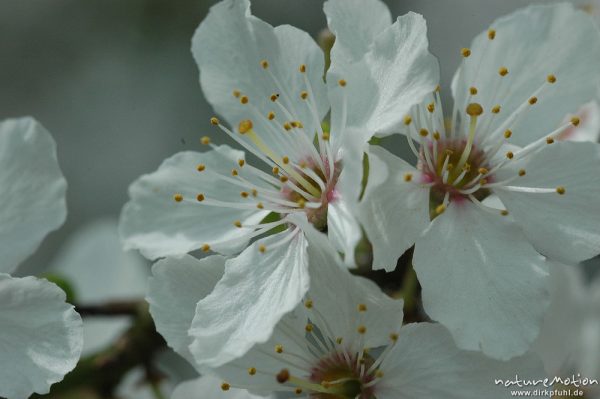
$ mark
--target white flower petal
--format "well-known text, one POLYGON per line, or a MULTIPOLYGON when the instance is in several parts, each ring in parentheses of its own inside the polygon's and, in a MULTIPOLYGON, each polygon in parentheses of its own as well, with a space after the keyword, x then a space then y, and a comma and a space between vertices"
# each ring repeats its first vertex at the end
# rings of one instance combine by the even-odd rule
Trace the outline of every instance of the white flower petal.
POLYGON ((308 289, 309 284, 308 267, 308 260, 306 252, 307 241, 301 232, 288 230, 259 240, 251 245, 238 256, 227 261, 223 278, 218 283, 212 293, 198 303, 195 316, 189 334, 195 339, 190 348, 199 366, 217 367, 246 353, 254 344, 268 340, 275 325, 283 315, 294 309, 308 289), (276 246, 281 240, 289 240, 282 245, 276 246), (263 254, 260 249, 266 249, 263 254))
POLYGON ((369 280, 351 275, 346 269, 340 269, 332 257, 324 256, 327 252, 321 251, 319 255, 314 254, 315 248, 312 244, 308 248, 311 261, 311 286, 307 297, 313 301, 313 306, 326 318, 329 328, 336 338, 341 337, 348 344, 355 340, 360 338, 356 329, 363 324, 366 328, 366 332, 363 338, 365 346, 374 348, 389 343, 389 335, 398 331, 402 324, 403 314, 403 301, 390 298, 382 292, 376 284, 369 280), (359 311, 359 306, 365 305, 366 311, 359 311), (316 257, 321 261, 313 261, 316 257))
POLYGON ((318 46, 308 34, 288 25, 275 28, 250 14, 250 4, 248 0, 225 0, 212 7, 208 15, 198 28, 192 41, 192 51, 200 71, 200 81, 204 94, 215 110, 236 128, 241 120, 253 119, 254 129, 264 141, 281 155, 293 156, 299 149, 279 145, 276 136, 284 133, 280 126, 287 120, 300 120, 311 141, 329 107, 323 78, 324 68, 324 55, 318 46), (300 98, 301 91, 307 90, 303 74, 299 72, 299 67, 306 64, 306 77, 310 81, 319 119, 318 123, 311 113, 307 102, 300 98), (279 130, 272 130, 273 123, 258 116, 252 106, 265 117, 270 110, 275 112, 279 130), (291 118, 269 99, 274 92, 280 94, 279 100, 291 114, 291 118), (236 90, 249 97, 249 105, 243 105, 231 93, 236 90), (269 63, 267 71, 261 65, 263 59, 269 63), (271 72, 278 83, 270 76, 271 72))
MULTIPOLYGON (((576 127, 571 127, 561 133, 558 137, 558 139, 563 140, 581 142, 589 141, 590 142, 598 142, 600 135, 600 105, 595 101, 591 101, 580 108, 576 114, 580 119, 580 124, 576 127)), ((563 122, 564 123, 568 122, 570 118, 566 118, 563 122)))
POLYGON ((553 193, 531 193, 502 190, 495 190, 497 194, 516 220, 521 226, 528 240, 544 255, 566 263, 575 263, 589 258, 600 253, 600 172, 600 145, 590 143, 556 142, 530 158, 516 164, 511 170, 525 169, 527 174, 512 184, 523 187, 549 188, 553 189, 562 185, 566 190, 564 196, 553 193))
POLYGON ((583 284, 583 278, 577 266, 549 262, 550 280, 549 288, 551 300, 539 335, 532 349, 540 356, 549 375, 560 375, 564 371, 570 370, 576 349, 580 342, 581 336, 577 333, 581 328, 585 310, 584 306, 585 300, 584 296, 585 288, 583 284))
POLYGON ((48 393, 51 385, 63 379, 64 375, 74 368, 80 356, 83 344, 82 329, 82 321, 71 305, 65 303, 65 293, 54 284, 33 277, 13 278, 5 274, 0 274, 0 348, 0 357, 4 365, 0 368, 0 396, 10 399, 25 399, 34 393, 43 394, 48 393))
POLYGON ((340 63, 348 63, 360 61, 367 52, 378 35, 392 24, 392 18, 388 8, 381 0, 327 0, 324 5, 324 11, 327 17, 329 29, 335 36, 335 42, 331 52, 331 57, 333 68, 340 63))
POLYGON ((58 165, 55 142, 48 132, 32 118, 8 119, 0 123, 0 185, 0 204, 0 255, 2 259, 0 266, 0 272, 11 272, 28 256, 33 253, 47 234, 62 225, 66 217, 66 203, 65 196, 67 184, 58 165))
POLYGON ((498 213, 490 213, 479 208, 471 202, 465 201, 461 203, 451 202, 445 212, 435 219, 430 227, 416 243, 413 264, 423 290, 422 295, 425 310, 432 319, 440 322, 449 329, 461 349, 482 350, 485 355, 500 359, 507 359, 524 353, 538 335, 543 316, 549 301, 547 290, 548 279, 545 262, 527 241, 518 227, 498 213))
MULTIPOLYGON (((383 362, 380 369, 384 372, 383 380, 376 386, 376 394, 378 399, 439 398, 456 399, 509 398, 511 389, 495 383, 495 379, 513 380, 517 374, 521 380, 532 379, 536 381, 546 377, 541 363, 535 356, 527 355, 505 362, 489 359, 481 353, 459 350, 454 343, 450 334, 440 324, 422 323, 408 324, 400 330, 399 338, 395 346, 383 362)), ((513 388, 524 391, 539 389, 539 387, 513 388)))
POLYGON ((327 77, 330 101, 332 106, 332 139, 365 143, 373 134, 387 134, 396 131, 411 106, 421 101, 426 94, 433 92, 439 78, 438 63, 434 56, 429 53, 425 21, 422 16, 412 13, 407 13, 378 35, 370 50, 360 62, 346 65, 339 65, 329 70, 327 77), (342 78, 348 83, 345 87, 341 87, 338 82, 342 78), (342 111, 346 105, 347 112, 342 111))
MULTIPOLYGON (((146 289, 146 280, 149 273, 149 269, 142 258, 137 254, 132 252, 123 252, 117 229, 117 221, 112 219, 103 219, 92 222, 74 234, 61 249, 59 253, 53 260, 49 269, 51 273, 57 273, 68 280, 74 290, 79 304, 95 304, 110 300, 123 300, 138 299, 144 296, 146 289)), ((105 347, 116 338, 131 324, 129 316, 109 318, 87 318, 84 323, 84 344, 83 355, 95 352, 105 347)))
POLYGON ((362 236, 362 232, 359 224, 348 203, 340 198, 328 204, 327 222, 328 236, 335 248, 339 251, 344 254, 344 262, 347 266, 351 267, 355 265, 354 254, 356 246, 362 236))
POLYGON ((420 187, 418 181, 420 174, 415 168, 378 146, 372 146, 369 158, 369 181, 362 201, 360 205, 359 216, 362 225, 373 247, 373 268, 391 271, 395 269, 398 258, 412 245, 429 224, 429 189, 420 187), (385 176, 385 180, 379 184, 373 184, 379 176, 385 176), (413 179, 410 183, 404 180, 407 173, 411 174, 413 179))
POLYGON ((196 198, 201 192, 206 198, 229 202, 241 202, 240 193, 243 189, 221 179, 212 172, 229 176, 233 167, 238 167, 238 160, 244 159, 244 153, 223 145, 205 153, 189 152, 181 152, 164 161, 157 171, 141 177, 129 187, 130 201, 124 206, 121 216, 119 229, 126 249, 139 249, 146 258, 155 259, 162 256, 181 255, 200 248, 207 243, 213 250, 229 254, 239 251, 247 244, 248 228, 235 228, 234 223, 237 219, 245 224, 256 224, 269 213, 255 209, 235 209, 207 205, 197 202, 196 198), (183 202, 176 202, 173 197, 177 193, 183 196, 183 202), (201 173, 197 170, 198 164, 204 164, 206 169, 201 173))
POLYGON ((196 306, 199 301, 210 294, 223 275, 225 266, 225 258, 215 255, 200 259, 186 255, 181 258, 166 258, 156 263, 152 269, 153 276, 149 279, 147 300, 150 305, 150 312, 155 322, 157 331, 164 337, 169 346, 193 365, 195 364, 194 359, 189 350, 189 346, 193 341, 188 332, 195 314, 196 306))
POLYGON ((474 86, 479 90, 475 99, 486 111, 498 104, 503 108, 490 126, 490 132, 498 127, 522 104, 528 101, 543 84, 548 86, 537 96, 539 101, 528 109, 517 124, 509 127, 514 133, 511 141, 522 146, 553 131, 567 114, 574 113, 585 103, 596 97, 600 78, 595 66, 600 64, 600 43, 598 31, 591 16, 574 8, 571 4, 536 5, 525 8, 497 20, 491 26, 496 32, 495 39, 490 41, 486 31, 475 38, 471 46, 471 55, 457 72, 452 83, 452 90, 458 110, 464 110, 469 99, 469 87, 474 86), (557 80, 554 84, 546 83, 547 74, 554 74, 557 80), (500 67, 507 67, 508 74, 501 78, 498 72, 500 67))
POLYGON ((182 383, 177 386, 171 396, 171 399, 196 399, 202 397, 209 399, 260 399, 266 397, 250 394, 248 391, 240 389, 232 388, 225 392, 221 388, 222 381, 213 376, 206 375, 193 380, 187 381, 182 383))

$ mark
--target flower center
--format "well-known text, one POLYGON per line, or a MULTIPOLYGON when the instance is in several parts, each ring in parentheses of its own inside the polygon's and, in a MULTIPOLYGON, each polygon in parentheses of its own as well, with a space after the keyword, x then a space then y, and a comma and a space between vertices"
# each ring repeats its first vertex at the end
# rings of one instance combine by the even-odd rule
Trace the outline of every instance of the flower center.
POLYGON ((320 384, 332 393, 315 393, 311 397, 322 399, 369 399, 373 397, 374 387, 367 385, 372 381, 376 379, 375 372, 367 373, 363 371, 371 368, 375 361, 371 356, 365 353, 361 359, 357 359, 357 355, 348 356, 350 361, 347 361, 343 353, 336 351, 321 359, 313 369, 309 379, 310 381, 320 384))
MULTIPOLYGON (((472 144, 465 161, 461 164, 461 158, 469 145, 466 139, 451 139, 436 140, 427 144, 430 156, 428 161, 421 148, 422 158, 425 162, 420 162, 418 166, 423 174, 423 180, 431 185, 430 196, 430 203, 434 206, 432 210, 444 202, 445 195, 449 195, 449 199, 455 201, 468 200, 468 195, 464 190, 479 184, 492 181, 494 176, 488 175, 485 179, 481 176, 491 168, 484 152, 476 144, 472 144)), ((489 189, 479 188, 471 194, 480 201, 489 195, 489 189)))

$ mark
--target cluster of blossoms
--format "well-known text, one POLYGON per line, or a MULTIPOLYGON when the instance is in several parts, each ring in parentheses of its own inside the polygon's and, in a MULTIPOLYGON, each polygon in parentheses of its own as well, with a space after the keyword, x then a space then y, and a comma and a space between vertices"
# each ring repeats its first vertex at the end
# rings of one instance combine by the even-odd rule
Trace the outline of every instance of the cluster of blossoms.
MULTIPOLYGON (((146 295, 156 327, 170 346, 203 376, 180 385, 172 397, 255 398, 280 395, 328 399, 465 398, 503 398, 510 393, 494 380, 541 380, 548 374, 581 370, 594 375, 600 370, 598 287, 582 290, 572 265, 600 254, 600 162, 598 92, 600 81, 600 34, 591 16, 566 4, 531 6, 498 20, 460 52, 463 58, 450 86, 455 106, 445 117, 442 107, 437 59, 429 53, 425 20, 412 12, 394 20, 381 0, 326 0, 324 9, 334 41, 327 67, 323 51, 309 35, 291 26, 274 27, 252 15, 249 0, 224 0, 213 6, 193 37, 192 51, 199 68, 201 88, 217 114, 209 125, 234 141, 241 149, 213 144, 208 136, 201 139, 208 152, 180 152, 130 186, 130 201, 124 206, 118 228, 125 248, 136 249, 155 262, 146 295), (372 268, 393 271, 410 248, 426 317, 419 323, 403 322, 405 301, 388 296, 373 281, 354 275, 356 247, 362 240, 372 249, 372 268), (415 158, 409 163, 376 144, 383 136, 403 135, 415 158), (200 259, 189 254, 195 251, 210 253, 200 259)), ((0 122, 0 198, 3 204, 0 214, 0 358, 11 367, 0 367, 0 397, 19 399, 44 393, 74 367, 83 349, 82 320, 58 287, 43 279, 8 275, 66 218, 65 180, 58 166, 54 142, 48 132, 30 118, 0 122)))
POLYGON ((532 6, 498 20, 462 51, 463 60, 452 82, 453 110, 445 119, 441 103, 437 60, 429 52, 424 18, 412 12, 393 21, 387 7, 378 0, 328 0, 324 6, 330 31, 336 36, 327 70, 321 49, 307 34, 289 26, 273 27, 251 14, 249 0, 225 0, 214 6, 193 36, 192 51, 199 68, 202 90, 218 115, 209 121, 263 165, 254 167, 242 151, 202 138, 209 152, 182 152, 166 160, 156 172, 141 177, 130 188, 130 201, 123 209, 119 228, 125 245, 157 261, 147 296, 157 328, 171 347, 205 376, 179 388, 177 397, 220 385, 214 396, 252 397, 279 392, 322 398, 506 397, 507 391, 494 386, 493 379, 511 376, 542 378, 544 369, 531 350, 549 305, 549 261, 574 264, 600 254, 600 145, 574 141, 598 114, 595 104, 600 77, 593 65, 600 65, 600 35, 591 17, 567 4, 532 6), (363 237, 372 244, 374 269, 395 270, 399 258, 414 245, 412 262, 422 289, 423 308, 432 322, 403 325, 403 301, 387 297, 376 285, 347 271, 356 266, 354 250, 363 237), (411 165, 371 141, 372 137, 403 134, 417 161, 411 165), (197 250, 217 253, 199 260, 186 254, 197 250))

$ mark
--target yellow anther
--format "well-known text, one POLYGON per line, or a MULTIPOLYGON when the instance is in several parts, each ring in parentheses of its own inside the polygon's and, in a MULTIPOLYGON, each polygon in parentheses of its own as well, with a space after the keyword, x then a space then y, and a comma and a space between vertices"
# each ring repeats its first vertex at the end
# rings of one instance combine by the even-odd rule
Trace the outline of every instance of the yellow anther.
POLYGON ((304 301, 304 305, 307 309, 311 309, 313 306, 313 301, 309 299, 308 299, 304 301))
POLYGON ((556 80, 557 80, 555 75, 551 74, 547 76, 547 82, 551 83, 551 84, 556 82, 556 80))
POLYGON ((497 114, 500 112, 501 108, 501 106, 499 105, 495 105, 497 106, 494 106, 491 110, 492 113, 497 114))
POLYGON ((359 325, 357 328, 357 332, 360 334, 365 334, 367 330, 366 326, 362 325, 359 325))
POLYGON ((294 128, 300 127, 299 126, 299 125, 297 121, 290 121, 290 125, 294 128))
POLYGON ((243 191, 240 193, 241 197, 246 198, 250 195, 248 194, 250 193, 243 191))
POLYGON ((214 125, 219 125, 220 122, 218 118, 214 117, 211 117, 210 119, 210 123, 214 125))
POLYGON ((290 378, 290 374, 289 370, 285 369, 282 369, 276 376, 276 380, 281 384, 283 384, 287 382, 290 378))
POLYGON ((289 122, 285 122, 283 125, 284 129, 287 131, 291 130, 292 127, 290 123, 289 122))
POLYGON ((305 64, 301 64, 299 67, 299 72, 304 73, 306 72, 306 66, 305 64))
POLYGON ((566 191, 565 187, 563 186, 559 186, 556 188, 556 192, 560 195, 564 195, 566 191))
POLYGON ((510 151, 509 151, 505 154, 508 159, 513 159, 514 155, 514 153, 510 151))
POLYGON ((308 95, 309 94, 305 91, 302 91, 300 94, 301 99, 307 99, 308 95))
POLYGON ((480 185, 483 186, 488 183, 487 179, 480 179, 479 182, 480 185))
POLYGON ((286 183, 289 179, 287 176, 283 175, 282 176, 281 175, 279 179, 282 183, 286 183))
POLYGON ((413 175, 410 173, 406 173, 404 176, 404 180, 405 182, 409 182, 412 181, 413 175))
POLYGON ((466 171, 470 171, 471 167, 472 166, 468 163, 465 163, 462 168, 462 169, 466 171))
POLYGON ((521 176, 521 177, 526 175, 526 171, 525 169, 521 169, 518 171, 518 175, 521 176))
POLYGON ((247 369, 249 376, 253 376, 255 375, 257 371, 255 367, 251 367, 247 369))
POLYGON ((503 77, 507 75, 509 72, 507 68, 505 67, 500 67, 498 71, 499 75, 503 77))
POLYGON ((244 166, 245 164, 245 160, 243 159, 239 159, 238 162, 238 166, 239 164, 240 168, 244 166))
POLYGON ((303 169, 307 167, 308 165, 306 161, 303 160, 299 162, 299 167, 303 169))
POLYGON ((233 222, 235 223, 233 223, 235 227, 240 228, 242 227, 242 225, 241 221, 237 220, 235 221, 233 222))
POLYGON ((221 389, 224 391, 228 391, 230 388, 231 387, 230 384, 229 384, 225 382, 224 381, 221 385, 221 389))
POLYGON ((248 119, 241 121, 238 126, 238 129, 241 134, 244 134, 253 129, 253 124, 252 120, 248 119))
POLYGON ((469 57, 471 54, 471 50, 467 48, 462 48, 461 51, 461 55, 465 58, 469 57))
POLYGON ((200 141, 202 145, 209 145, 211 142, 211 140, 209 136, 203 136, 200 141))
POLYGON ((294 126, 298 128, 302 128, 304 127, 302 123, 302 122, 299 121, 295 121, 296 126, 294 126))
POLYGON ((269 64, 267 60, 262 60, 260 63, 263 69, 267 69, 269 66, 269 64))
POLYGON ((339 86, 344 87, 348 84, 347 83, 346 80, 342 79, 341 78, 338 82, 339 86))
POLYGON ((466 109, 466 113, 471 116, 478 116, 482 114, 483 112, 483 107, 478 103, 469 103, 466 109))
POLYGON ((439 132, 437 131, 436 130, 433 134, 433 138, 436 140, 440 140, 441 137, 439 132))
POLYGON ((422 127, 419 131, 420 136, 424 137, 428 136, 429 133, 427 129, 423 128, 422 127))
POLYGON ((451 170, 453 169, 454 165, 452 163, 448 163, 448 166, 447 164, 446 170, 450 171, 451 170))
POLYGON ((357 310, 360 312, 363 312, 367 311, 367 305, 363 303, 362 303, 357 306, 357 310))
POLYGON ((437 215, 439 215, 441 214, 446 210, 446 206, 444 204, 440 204, 440 205, 436 207, 435 211, 437 215))
POLYGON ((572 117, 570 121, 571 121, 571 122, 574 126, 578 126, 580 123, 580 118, 575 116, 576 117, 572 117))
POLYGON ((313 330, 313 325, 311 323, 307 323, 305 327, 305 331, 308 332, 312 332, 313 330))
POLYGON ((209 244, 204 244, 203 246, 202 244, 201 250, 204 252, 209 252, 211 248, 209 244))
POLYGON ((538 100, 536 96, 532 96, 528 101, 530 105, 534 105, 538 100))
POLYGON ((500 213, 502 216, 506 216, 510 213, 506 210, 501 210, 500 213))
POLYGON ((427 106, 427 110, 431 113, 433 113, 435 109, 435 104, 433 103, 429 103, 427 106))
POLYGON ((325 141, 329 141, 330 137, 330 133, 326 131, 324 131, 322 135, 322 139, 325 141))
POLYGON ((555 140, 553 139, 555 138, 549 137, 546 138, 546 143, 549 144, 553 144, 555 140))
POLYGON ((438 83, 438 86, 437 84, 434 90, 434 92, 439 92, 441 91, 441 87, 438 83))
POLYGON ((450 155, 454 154, 454 151, 450 149, 445 149, 445 151, 444 151, 446 155, 450 155))
POLYGON ((283 156, 282 158, 282 162, 287 165, 289 162, 289 157, 287 156, 283 156))
POLYGON ((256 197, 258 193, 256 189, 252 189, 251 192, 253 197, 256 197))
POLYGON ((496 35, 496 31, 493 29, 489 29, 488 32, 488 39, 490 40, 494 40, 496 35))
POLYGON ((238 90, 234 90, 232 93, 232 94, 235 98, 239 98, 241 94, 242 93, 238 90))
POLYGON ((383 371, 379 370, 377 370, 375 374, 376 377, 378 378, 382 378, 384 375, 383 371))
POLYGON ((198 164, 196 168, 198 172, 203 172, 206 168, 205 164, 198 164))
POLYGON ((397 333, 391 333, 389 337, 393 342, 396 342, 398 340, 399 336, 397 333))
POLYGON ((200 193, 201 194, 198 194, 196 198, 198 202, 200 202, 204 201, 205 197, 204 195, 200 193))
POLYGON ((404 117, 404 124, 408 126, 412 121, 412 120, 411 116, 408 115, 404 117))
POLYGON ((275 113, 272 111, 267 114, 267 118, 270 120, 273 120, 275 117, 275 113))
POLYGON ((477 95, 478 91, 476 87, 470 87, 469 90, 470 94, 473 95, 477 95))
POLYGON ((258 202, 256 206, 258 209, 264 209, 264 206, 262 202, 258 202))
POLYGON ((506 130, 504 133, 504 137, 507 139, 511 137, 512 135, 512 131, 510 130, 506 130))
POLYGON ((240 97, 240 103, 243 104, 247 104, 249 101, 249 97, 244 95, 240 97))
POLYGON ((276 166, 272 168, 272 172, 274 175, 278 175, 280 171, 279 167, 276 166))
POLYGON ((231 175, 235 177, 236 175, 237 177, 239 173, 238 173, 237 169, 232 169, 231 174, 231 175))
POLYGON ((283 353, 283 346, 279 344, 275 346, 275 352, 280 354, 283 353))
POLYGON ((306 204, 306 201, 302 198, 300 198, 297 202, 297 204, 300 209, 304 209, 306 204))
POLYGON ((336 342, 338 345, 342 344, 343 340, 343 337, 338 337, 336 338, 336 342))
POLYGON ((261 245, 258 246, 258 249, 260 253, 265 253, 267 249, 266 250, 266 246, 261 244, 261 245))
POLYGON ((173 199, 177 202, 182 202, 183 200, 183 195, 178 193, 176 193, 175 195, 174 193, 173 199))
POLYGON ((279 99, 279 94, 277 93, 273 93, 270 97, 271 101, 273 102, 277 101, 278 97, 279 99))
POLYGON ((300 388, 296 388, 295 391, 294 391, 296 395, 298 395, 302 394, 303 390, 300 388))

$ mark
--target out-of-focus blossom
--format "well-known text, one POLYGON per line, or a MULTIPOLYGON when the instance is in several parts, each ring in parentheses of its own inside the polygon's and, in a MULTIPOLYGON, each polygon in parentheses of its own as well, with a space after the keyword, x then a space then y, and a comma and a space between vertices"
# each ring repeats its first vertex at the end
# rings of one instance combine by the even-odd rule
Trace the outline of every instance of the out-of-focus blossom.
MULTIPOLYGON (((43 394, 48 392, 52 384, 59 381, 75 367, 82 349, 82 321, 71 305, 66 304, 66 294, 55 285, 45 280, 32 277, 16 278, 0 272, 0 357, 3 365, 0 369, 0 396, 10 399, 24 399, 35 393, 43 394)), ((65 195, 66 183, 58 165, 55 144, 51 136, 44 128, 31 118, 5 120, 0 123, 0 198, 1 203, 0 214, 0 271, 11 273, 24 258, 33 253, 45 236, 64 222, 66 214, 65 195)))
MULTIPOLYGON (((123 252, 117 229, 117 221, 110 219, 104 219, 95 221, 79 230, 68 240, 51 264, 49 270, 66 279, 75 291, 76 302, 81 305, 100 305, 110 301, 139 300, 144 299, 149 268, 140 256, 131 252, 123 252)), ((90 317, 84 321, 84 355, 103 349, 121 334, 131 324, 128 316, 120 317, 90 317)))

